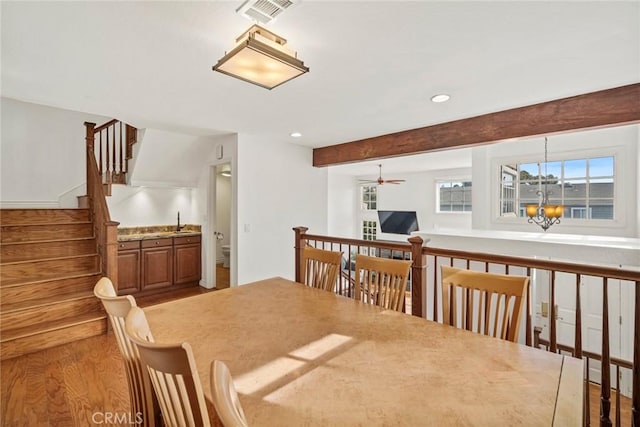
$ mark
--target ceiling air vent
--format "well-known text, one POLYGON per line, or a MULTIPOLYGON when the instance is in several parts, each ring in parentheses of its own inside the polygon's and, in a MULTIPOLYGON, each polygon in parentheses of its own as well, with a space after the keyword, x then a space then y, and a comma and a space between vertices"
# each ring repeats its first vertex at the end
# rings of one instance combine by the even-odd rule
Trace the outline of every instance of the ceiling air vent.
POLYGON ((296 0, 246 0, 236 11, 237 13, 252 21, 256 21, 263 24, 267 24, 275 20, 275 18, 288 8, 295 4, 296 0))

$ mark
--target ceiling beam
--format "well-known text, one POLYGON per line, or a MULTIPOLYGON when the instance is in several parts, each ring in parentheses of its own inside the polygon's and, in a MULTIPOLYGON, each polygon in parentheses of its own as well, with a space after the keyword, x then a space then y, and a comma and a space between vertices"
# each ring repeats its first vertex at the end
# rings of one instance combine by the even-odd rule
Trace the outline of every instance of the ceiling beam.
POLYGON ((590 93, 483 115, 425 127, 319 148, 313 149, 313 166, 320 167, 376 159, 401 156, 488 143, 509 139, 564 132, 574 130, 612 126, 640 122, 640 82, 629 85, 590 93))

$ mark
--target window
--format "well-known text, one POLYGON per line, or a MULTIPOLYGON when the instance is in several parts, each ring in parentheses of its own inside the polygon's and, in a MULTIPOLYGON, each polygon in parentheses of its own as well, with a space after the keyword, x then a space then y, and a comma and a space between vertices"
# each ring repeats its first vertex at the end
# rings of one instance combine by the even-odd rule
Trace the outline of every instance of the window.
POLYGON ((471 181, 438 180, 436 183, 437 187, 437 212, 471 212, 472 208, 472 185, 471 181))
POLYGON ((362 206, 361 204, 363 210, 377 210, 377 185, 362 185, 361 188, 361 200, 362 206))
POLYGON ((376 240, 377 230, 377 185, 361 185, 360 202, 361 210, 360 214, 361 230, 361 239, 366 240, 376 240))
POLYGON ((362 239, 365 240, 376 240, 377 226, 377 221, 368 220, 364 220, 363 222, 362 220, 362 239))
POLYGON ((554 161, 537 163, 527 163, 501 166, 500 201, 500 216, 525 216, 525 206, 529 204, 538 204, 542 199, 545 187, 550 204, 564 206, 563 218, 612 220, 614 216, 614 156, 554 161))

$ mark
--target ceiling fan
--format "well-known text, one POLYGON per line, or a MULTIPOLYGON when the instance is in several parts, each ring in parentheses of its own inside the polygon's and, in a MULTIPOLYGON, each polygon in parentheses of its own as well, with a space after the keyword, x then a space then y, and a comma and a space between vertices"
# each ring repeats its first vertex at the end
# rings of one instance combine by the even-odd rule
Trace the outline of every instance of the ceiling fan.
POLYGON ((361 183, 366 184, 371 184, 375 183, 379 185, 382 185, 386 183, 389 184, 399 184, 405 182, 405 180, 403 179, 390 179, 386 180, 382 178, 382 174, 381 170, 382 166, 383 165, 379 164, 379 176, 377 180, 359 180, 361 183))

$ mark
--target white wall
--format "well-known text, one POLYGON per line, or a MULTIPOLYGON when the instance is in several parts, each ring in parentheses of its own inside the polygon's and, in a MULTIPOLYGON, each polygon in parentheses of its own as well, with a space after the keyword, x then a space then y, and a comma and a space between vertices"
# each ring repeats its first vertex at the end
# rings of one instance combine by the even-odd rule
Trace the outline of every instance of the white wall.
MULTIPOLYGON (((577 234, 628 237, 638 237, 638 142, 638 124, 611 128, 555 135, 548 138, 548 157, 551 162, 559 157, 580 158, 595 155, 603 155, 613 152, 615 156, 615 168, 618 175, 615 185, 615 221, 589 221, 588 227, 582 220, 562 219, 561 223, 553 226, 546 233, 577 234)), ((473 229, 517 231, 532 231, 533 225, 528 223, 521 218, 500 218, 498 197, 499 193, 499 169, 501 164, 513 162, 540 161, 544 159, 544 139, 540 137, 517 141, 505 142, 473 148, 473 229)))
POLYGON ((0 181, 0 199, 2 207, 77 207, 77 201, 73 198, 61 205, 59 199, 62 195, 86 183, 85 146, 85 121, 101 124, 111 120, 111 118, 27 103, 7 98, 1 98, 0 181))
POLYGON ((636 237, 640 237, 640 208, 637 207, 640 199, 640 148, 637 146, 640 145, 640 126, 636 126, 637 133, 636 134, 636 169, 637 178, 636 185, 636 195, 635 199, 637 212, 636 213, 636 237))
POLYGON ((313 168, 312 163, 312 152, 310 148, 294 145, 287 142, 265 144, 258 136, 239 135, 238 144, 238 165, 237 169, 238 181, 238 283, 245 283, 274 276, 294 278, 294 233, 291 229, 296 226, 306 226, 315 233, 322 234, 327 233, 327 170, 323 168, 313 168))
MULTIPOLYGON (((333 173, 331 169, 328 169, 328 200, 326 212, 327 214, 327 233, 332 236, 354 238, 358 237, 358 226, 356 226, 358 189, 355 183, 355 178, 351 176, 333 173)), ((312 234, 316 230, 309 230, 312 234)))
POLYGON ((182 187, 196 187, 201 169, 209 157, 214 147, 215 137, 194 135, 147 128, 137 144, 135 155, 135 165, 130 168, 129 181, 133 186, 182 187))
MULTIPOLYGON (((423 172, 402 173, 394 172, 388 175, 395 179, 405 179, 404 183, 396 185, 392 184, 384 184, 377 187, 378 195, 378 210, 408 210, 417 212, 419 228, 425 230, 443 228, 470 229, 472 218, 470 213, 436 213, 436 181, 442 179, 471 179, 471 168, 456 168, 444 170, 431 170, 423 172)), ((375 176, 363 176, 353 177, 329 170, 328 222, 330 235, 341 236, 353 238, 360 238, 360 230, 359 179, 375 179, 375 176)), ((378 230, 378 239, 389 240, 406 241, 409 236, 382 233, 378 230)))
POLYGON ((197 216, 193 210, 193 200, 192 189, 186 188, 137 187, 120 185, 112 185, 112 197, 107 197, 107 202, 112 220, 120 222, 119 227, 129 227, 163 225, 177 225, 177 215, 180 211, 180 224, 200 224, 196 221, 197 216))
MULTIPOLYGON (((378 187, 378 210, 404 210, 417 211, 419 229, 424 230, 444 228, 471 229, 471 213, 436 213, 436 182, 441 179, 468 180, 471 176, 471 169, 467 168, 445 170, 433 170, 421 173, 401 174, 394 173, 393 177, 399 179, 406 179, 405 183, 397 185, 383 185, 378 187)), ((379 239, 406 241, 408 236, 397 235, 381 233, 379 239)))

